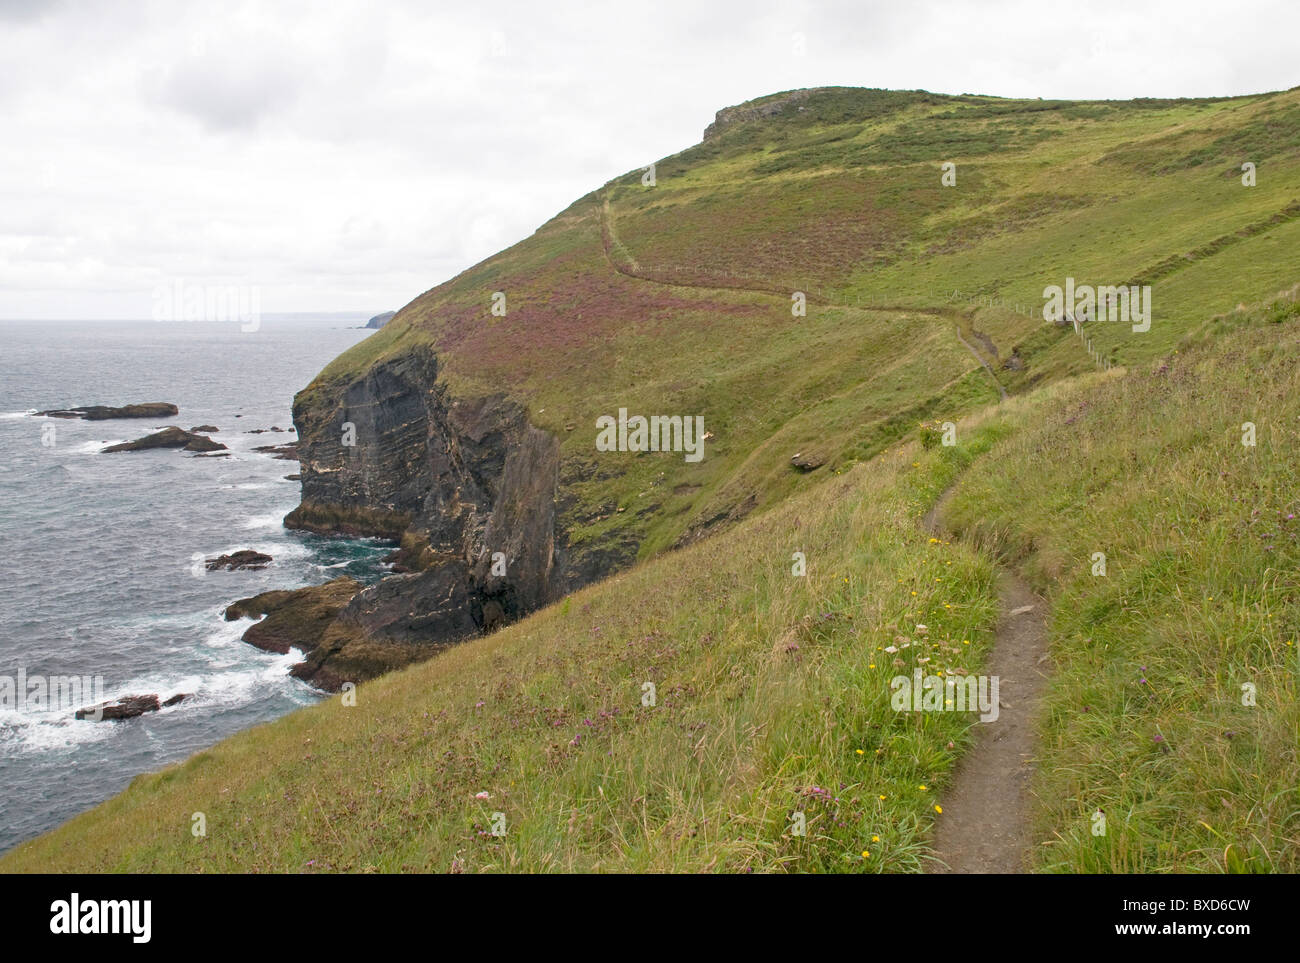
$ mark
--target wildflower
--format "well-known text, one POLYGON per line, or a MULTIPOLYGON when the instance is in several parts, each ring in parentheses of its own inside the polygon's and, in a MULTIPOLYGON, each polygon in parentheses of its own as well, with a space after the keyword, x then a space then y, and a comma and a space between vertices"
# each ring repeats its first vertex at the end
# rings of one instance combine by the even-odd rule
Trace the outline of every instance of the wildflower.
POLYGON ((864 850, 862 853, 862 858, 866 859, 870 857, 870 855, 869 851, 864 850))
POLYGON ((487 800, 491 798, 489 793, 485 791, 480 792, 476 793, 475 798, 479 800, 487 800))
POLYGON ((856 754, 860 755, 864 755, 864 750, 860 749, 856 749, 858 750, 855 750, 856 754))
POLYGON ((936 804, 934 808, 937 814, 942 814, 943 810, 942 810, 941 806, 936 804))
POLYGON ((880 841, 880 837, 876 835, 873 835, 871 840, 873 843, 877 843, 880 841))
POLYGON ((883 794, 882 794, 878 796, 879 800, 884 801, 887 797, 883 794))
POLYGON ((921 785, 917 788, 922 791, 928 790, 926 785, 921 785))

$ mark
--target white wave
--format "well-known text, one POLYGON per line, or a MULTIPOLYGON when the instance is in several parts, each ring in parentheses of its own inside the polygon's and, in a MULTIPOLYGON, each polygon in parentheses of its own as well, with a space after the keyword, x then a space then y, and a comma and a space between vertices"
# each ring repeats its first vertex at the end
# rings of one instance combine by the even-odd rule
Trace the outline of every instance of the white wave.
POLYGON ((39 712, 32 710, 0 710, 0 743, 6 755, 28 752, 47 752, 72 749, 78 746, 106 740, 113 735, 111 724, 75 720, 74 710, 62 709, 57 711, 39 712))
POLYGON ((281 528, 285 512, 277 512, 272 514, 252 516, 245 520, 242 527, 249 530, 269 528, 281 528))
POLYGON ((130 439, 120 438, 115 439, 99 440, 84 442, 67 446, 60 446, 60 449, 73 454, 98 454, 106 447, 124 442, 130 439))
POLYGON ((263 537, 235 543, 229 543, 224 547, 206 554, 205 559, 249 549, 272 556, 275 561, 304 558, 313 554, 310 548, 295 541, 283 540, 268 541, 263 537))
POLYGON ((37 413, 37 409, 30 409, 25 411, 11 412, 6 412, 0 413, 0 419, 16 419, 25 418, 37 413))

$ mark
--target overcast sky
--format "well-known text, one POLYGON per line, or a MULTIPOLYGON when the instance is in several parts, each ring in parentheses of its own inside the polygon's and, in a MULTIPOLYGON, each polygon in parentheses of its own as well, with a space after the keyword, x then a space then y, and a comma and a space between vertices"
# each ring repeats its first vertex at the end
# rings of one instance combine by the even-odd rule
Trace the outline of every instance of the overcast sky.
POLYGON ((149 318, 158 286, 181 283, 257 287, 264 312, 392 309, 529 233, 572 201, 615 176, 696 143, 717 109, 786 88, 843 85, 1054 98, 1174 97, 1255 93, 1300 85, 1295 52, 1300 22, 1298 0, 1211 3, 1206 0, 923 0, 836 2, 661 0, 621 4, 526 0, 510 3, 301 2, 220 3, 0 0, 0 318, 149 318))

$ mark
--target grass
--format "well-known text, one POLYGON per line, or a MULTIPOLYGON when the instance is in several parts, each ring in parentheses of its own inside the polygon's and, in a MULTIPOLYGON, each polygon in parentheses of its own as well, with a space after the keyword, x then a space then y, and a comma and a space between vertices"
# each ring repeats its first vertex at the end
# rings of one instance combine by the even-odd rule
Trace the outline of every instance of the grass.
POLYGON ((0 870, 175 871, 756 871, 860 872, 917 871, 928 854, 927 835, 953 762, 971 738, 972 715, 894 712, 888 679, 909 672, 922 651, 937 665, 977 670, 991 637, 996 605, 993 566, 968 548, 936 542, 921 532, 917 519, 958 472, 997 437, 992 427, 957 447, 925 451, 913 440, 734 530, 601 583, 498 633, 358 688, 354 708, 337 698, 241 734, 159 774, 141 776, 119 797, 3 857, 0 870), (195 812, 205 813, 207 836, 190 834, 195 812), (795 551, 805 553, 806 575, 792 574, 795 551), (505 813, 505 836, 490 835, 497 812, 505 813), (794 834, 794 813, 803 813, 807 835, 794 834), (656 687, 653 706, 644 703, 647 682, 656 687), (912 641, 893 656, 883 649, 912 641))
POLYGON ((1037 784, 1040 869, 1061 872, 1295 872, 1300 865, 1300 793, 1294 780, 1300 731, 1297 672, 1300 667, 1300 607, 1297 603, 1300 474, 1295 455, 1300 432, 1300 372, 1292 361, 1300 335, 1296 302, 1288 297, 1187 344, 1159 365, 1061 386, 1014 404, 1006 414, 1016 433, 962 481, 949 514, 981 547, 1020 566, 1052 602, 1055 673, 1048 693, 1037 784), (1107 835, 1093 835, 1090 817, 1099 809, 1107 815, 1107 835), (1256 446, 1242 445, 1244 422, 1256 423, 1256 446), (1105 554, 1104 576, 1096 573, 1096 552, 1105 554))
POLYGON ((576 558, 616 543, 634 548, 640 564, 501 631, 360 687, 356 707, 332 700, 232 738, 0 858, 0 870, 228 871, 916 871, 926 865, 934 810, 972 733, 970 717, 893 712, 887 682, 925 650, 948 667, 977 672, 992 638, 997 566, 1016 565, 1050 601, 1054 674, 1043 711, 1034 818, 1037 869, 1052 872, 1297 871, 1300 801, 1293 778, 1300 735, 1296 440, 1300 422, 1295 246, 1300 237, 1300 149, 1289 126, 1300 91, 1220 100, 1065 103, 840 89, 811 93, 770 117, 735 122, 699 146, 660 162, 654 190, 634 171, 579 200, 527 239, 420 297, 386 327, 330 365, 297 400, 306 411, 328 411, 346 385, 378 361, 424 345, 438 351, 441 379, 455 396, 502 391, 526 403, 533 422, 561 438, 562 527, 576 558), (1041 322, 1042 288, 1070 276, 1085 284, 1150 280, 1155 314, 1149 333, 1100 322, 1086 332, 1115 369, 1101 374, 1074 332, 1041 322), (610 467, 593 459, 594 418, 623 408, 642 413, 701 413, 713 435, 702 463, 651 453, 610 467), (965 533, 956 544, 932 543, 916 522, 950 485, 949 523, 965 533), (958 447, 922 445, 942 421, 957 422, 958 447), (1259 164, 1259 186, 1243 187, 1232 171, 1246 153, 1259 164), (938 163, 957 162, 958 187, 940 187, 938 163), (823 467, 801 474, 789 457, 812 451, 823 467), (1005 404, 958 331, 1012 396, 1005 404), (810 294, 806 317, 791 315, 791 289, 810 294), (488 313, 495 290, 508 293, 507 317, 488 313), (193 813, 207 815, 208 835, 190 835, 193 813), (791 575, 793 552, 806 553, 807 575, 791 575), (1240 444, 1246 421, 1256 424, 1257 445, 1240 444), (793 834, 793 813, 804 813, 808 835, 793 834))
MULTIPOLYGON (((424 343, 438 350, 441 379, 459 396, 506 392, 525 404, 535 424, 561 437, 566 510, 560 522, 575 547, 575 562, 602 545, 631 545, 642 559, 773 505, 815 483, 784 464, 815 435, 834 468, 869 458, 899 436, 899 425, 974 412, 995 397, 975 361, 952 337, 952 291, 1031 306, 1030 314, 977 307, 971 321, 997 351, 996 369, 1016 350, 1024 367, 1005 376, 1012 393, 1093 369, 1077 339, 1043 334, 1042 288, 1072 275, 1082 283, 1117 283, 1155 271, 1153 332, 1137 336, 1113 326, 1096 334, 1098 345, 1118 364, 1138 364, 1162 356, 1205 317, 1260 299, 1292 283, 1285 251, 1296 241, 1300 220, 1272 220, 1300 199, 1300 152, 1285 123, 1300 106, 1300 90, 1240 98, 1078 103, 831 88, 806 93, 772 116, 734 122, 701 144, 656 163, 656 186, 645 188, 638 168, 580 199, 529 237, 413 301, 391 324, 333 363, 299 399, 307 407, 329 410, 346 384, 379 359, 424 343), (700 414, 717 438, 703 464, 647 456, 597 479, 591 470, 595 418, 620 409, 700 414), (1258 163, 1258 186, 1245 188, 1223 166, 1246 152, 1258 163), (810 293, 808 317, 792 319, 789 298, 795 289, 810 293), (941 187, 939 163, 957 163, 957 187, 941 187), (507 317, 488 313, 494 291, 508 294, 507 317), (863 312, 867 302, 906 310, 863 312), (1205 162, 1177 161, 1204 148, 1205 162)), ((741 107, 739 113, 786 99, 774 94, 741 107)))

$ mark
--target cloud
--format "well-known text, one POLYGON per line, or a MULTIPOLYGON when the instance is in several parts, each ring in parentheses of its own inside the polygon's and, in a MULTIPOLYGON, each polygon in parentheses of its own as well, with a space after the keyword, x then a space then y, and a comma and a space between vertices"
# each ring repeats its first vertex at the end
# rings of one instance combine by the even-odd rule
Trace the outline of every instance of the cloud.
POLYGON ((7 21, 13 23, 30 23, 41 19, 54 11, 62 5, 62 0, 0 0, 0 21, 7 21))
POLYGON ((159 76, 148 78, 145 85, 159 102, 191 116, 213 131, 236 131, 253 129, 262 120, 294 100, 300 91, 301 76, 282 63, 243 56, 236 58, 206 52, 190 60, 174 65, 159 76))
POLYGON ((514 241, 607 180, 692 145, 719 108, 787 88, 833 84, 1052 97, 1192 96, 1257 92, 1294 84, 1292 44, 1300 16, 1291 0, 1257 1, 1248 17, 1228 6, 1188 14, 1182 0, 1080 0, 1067 6, 1032 0, 920 0, 904 5, 846 0, 663 0, 621 11, 576 3, 511 0, 458 6, 354 0, 179 4, 165 0, 68 2, 0 1, 0 94, 5 120, 5 164, 0 165, 0 317, 147 316, 152 289, 170 278, 259 285, 265 311, 354 309, 361 313, 397 306, 514 241))

